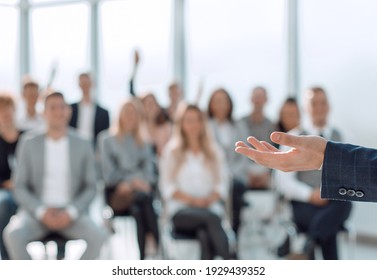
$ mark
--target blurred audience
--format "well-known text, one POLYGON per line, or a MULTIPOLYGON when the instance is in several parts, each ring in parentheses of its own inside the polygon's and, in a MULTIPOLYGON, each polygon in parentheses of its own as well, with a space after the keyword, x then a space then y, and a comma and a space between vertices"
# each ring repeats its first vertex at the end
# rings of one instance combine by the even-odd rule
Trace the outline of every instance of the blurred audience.
MULTIPOLYGON (((134 50, 129 87, 130 99, 121 106, 119 116, 113 128, 109 129, 110 123, 109 112, 97 104, 93 93, 94 81, 89 73, 80 73, 78 80, 82 95, 79 102, 67 106, 62 94, 49 90, 45 103, 45 112, 41 113, 39 84, 28 76, 23 79, 21 103, 17 104, 9 94, 0 93, 0 251, 2 259, 30 259, 25 247, 28 242, 41 238, 48 232, 58 232, 69 238, 84 238, 89 244, 82 258, 95 259, 106 236, 87 215, 88 207, 96 192, 96 174, 101 174, 105 184, 105 200, 116 215, 132 215, 136 221, 140 258, 145 260, 151 247, 155 253, 160 244, 160 234, 157 221, 156 202, 158 190, 162 190, 164 203, 174 231, 195 236, 201 242, 201 259, 213 259, 216 255, 226 259, 230 258, 228 240, 222 225, 225 213, 225 203, 231 203, 230 216, 233 230, 237 235, 241 225, 240 216, 242 208, 248 204, 244 199, 245 190, 264 191, 271 188, 271 171, 252 162, 234 151, 234 143, 251 135, 270 143, 270 134, 276 130, 300 135, 315 134, 334 141, 342 141, 340 133, 328 123, 330 108, 327 94, 322 87, 313 87, 307 90, 304 101, 311 121, 306 125, 301 124, 299 107, 296 98, 288 97, 281 106, 276 125, 265 114, 265 108, 268 101, 268 91, 260 85, 251 91, 251 113, 236 122, 233 117, 234 105, 230 94, 223 88, 214 89, 210 97, 207 110, 208 120, 198 106, 182 103, 183 91, 179 82, 173 82, 168 86, 169 104, 165 109, 161 107, 155 95, 149 92, 139 96, 135 91, 135 81, 140 62, 140 51, 134 50), (8 223, 18 208, 13 193, 20 204, 19 213, 8 223), (93 146, 98 148, 97 162, 92 156, 93 146), (32 130, 36 133, 25 133, 18 145, 20 134, 32 130), (67 123, 77 130, 77 134, 67 128, 67 123), (101 168, 93 169, 93 163, 101 164, 101 168), (5 247, 2 235, 5 227, 4 236, 7 242, 5 247), (82 138, 92 143, 91 149, 82 138), (17 161, 15 155, 17 144, 17 161)), ((338 259, 336 235, 351 213, 351 203, 319 199, 319 190, 321 171, 286 173, 276 171, 274 177, 281 194, 291 202, 294 222, 308 237, 302 253, 291 258, 314 258, 314 246, 321 246, 324 259, 338 259)), ((202 93, 202 85, 195 102, 199 103, 202 93)))
POLYGON ((146 243, 147 238, 150 234, 154 237, 147 240, 155 244, 147 244, 153 247, 156 254, 159 244, 159 233, 157 221, 157 216, 153 207, 153 198, 152 191, 156 180, 153 168, 153 163, 151 159, 153 155, 152 148, 143 138, 141 131, 142 126, 141 105, 138 99, 134 98, 124 103, 121 107, 119 116, 113 130, 101 132, 99 139, 99 149, 105 187, 105 196, 107 204, 113 209, 115 215, 131 215, 135 218, 137 227, 137 233, 140 255, 140 259, 145 259, 147 248, 146 243))
POLYGON ((15 151, 19 138, 23 131, 16 128, 15 123, 15 108, 16 106, 14 100, 10 94, 6 93, 0 93, 0 251, 1 259, 8 260, 9 258, 8 252, 4 244, 3 235, 3 231, 12 216, 16 213, 17 207, 13 194, 13 187, 14 183, 12 177, 12 173, 16 166, 15 151))
POLYGON ((25 137, 21 141, 17 149, 17 166, 14 184, 14 193, 20 208, 4 231, 4 239, 11 258, 17 260, 32 259, 27 250, 28 243, 42 238, 52 232, 57 232, 68 239, 84 239, 88 245, 80 259, 94 259, 98 257, 101 248, 107 237, 107 233, 94 222, 89 216, 88 210, 96 192, 96 183, 93 150, 89 141, 84 140, 67 128, 70 115, 70 110, 61 93, 55 92, 46 97, 44 113, 47 125, 47 132, 25 137))
POLYGON ((199 240, 201 247, 201 259, 213 259, 216 255, 226 259, 230 258, 229 248, 227 236, 222 226, 222 220, 224 216, 224 202, 227 198, 229 183, 228 170, 222 150, 215 145, 210 137, 206 122, 205 116, 197 106, 181 104, 177 112, 177 119, 174 135, 164 151, 160 164, 160 187, 163 195, 167 213, 171 220, 174 231, 194 236, 199 240))
MULTIPOLYGON (((288 258, 295 259, 314 259, 315 246, 319 245, 322 250, 323 259, 338 259, 338 252, 336 236, 348 218, 352 207, 351 202, 320 199, 320 188, 322 172, 318 170, 316 171, 294 172, 285 173, 280 171, 274 171, 275 181, 278 188, 285 197, 291 201, 293 216, 293 220, 300 232, 306 233, 307 237, 302 253, 289 255, 288 258)), ((306 91, 304 100, 306 109, 310 117, 311 123, 306 127, 297 125, 290 133, 301 135, 312 134, 321 136, 333 141, 342 141, 339 132, 329 125, 328 116, 330 111, 330 107, 327 95, 324 89, 320 87, 312 87, 306 91)), ((299 114, 297 104, 290 102, 291 109, 291 117, 297 121, 299 114)), ((288 147, 280 147, 283 151, 288 147)), ((285 105, 287 109, 287 103, 285 105)))

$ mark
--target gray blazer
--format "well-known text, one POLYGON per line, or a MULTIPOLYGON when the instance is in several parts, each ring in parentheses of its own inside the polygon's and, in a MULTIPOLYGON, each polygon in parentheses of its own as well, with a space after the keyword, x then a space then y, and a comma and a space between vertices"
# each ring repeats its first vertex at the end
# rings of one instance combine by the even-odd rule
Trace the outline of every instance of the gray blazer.
MULTIPOLYGON (((43 190, 43 183, 45 168, 45 145, 46 133, 34 135, 27 134, 23 137, 20 144, 17 149, 17 167, 14 176, 15 185, 14 190, 15 197, 20 207, 20 210, 26 210, 33 216, 35 216, 37 208, 44 205, 41 199, 43 190)), ((69 151, 69 156, 71 171, 71 184, 72 200, 71 205, 77 209, 79 215, 83 212, 88 210, 89 205, 93 199, 96 193, 96 181, 93 148, 90 142, 81 138, 73 131, 68 131, 69 151)))
POLYGON ((106 131, 104 131, 99 134, 99 153, 101 164, 103 179, 107 187, 113 187, 121 181, 130 181, 136 178, 142 179, 151 184, 156 183, 156 177, 154 173, 153 160, 153 154, 151 146, 146 143, 142 146, 138 146, 135 140, 132 136, 128 135, 120 139, 106 131))

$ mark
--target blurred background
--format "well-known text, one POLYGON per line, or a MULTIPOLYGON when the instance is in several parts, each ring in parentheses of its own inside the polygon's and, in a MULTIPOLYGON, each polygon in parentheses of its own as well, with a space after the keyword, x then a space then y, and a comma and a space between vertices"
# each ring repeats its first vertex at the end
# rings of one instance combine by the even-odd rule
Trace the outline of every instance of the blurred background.
MULTIPOLYGON (((227 88, 233 98, 235 116, 240 117, 250 111, 249 97, 252 88, 258 85, 266 87, 270 98, 265 113, 273 120, 277 119, 280 106, 287 96, 300 98, 305 88, 315 85, 323 86, 328 94, 331 106, 331 123, 339 129, 347 142, 377 148, 376 106, 377 102, 377 1, 372 0, 106 0, 0 0, 0 88, 16 93, 21 91, 21 79, 24 74, 30 74, 46 87, 53 76, 53 87, 65 93, 69 103, 80 99, 80 90, 76 82, 78 74, 84 71, 90 71, 95 79, 97 100, 112 113, 116 111, 119 100, 128 95, 129 88, 128 84, 133 68, 133 51, 139 50, 141 58, 135 83, 137 92, 152 91, 164 107, 168 103, 167 87, 174 80, 181 82, 186 100, 194 100, 202 89, 201 105, 205 108, 211 91, 220 86, 227 88)), ((355 203, 352 218, 359 236, 369 240, 377 240, 376 204, 355 203)))

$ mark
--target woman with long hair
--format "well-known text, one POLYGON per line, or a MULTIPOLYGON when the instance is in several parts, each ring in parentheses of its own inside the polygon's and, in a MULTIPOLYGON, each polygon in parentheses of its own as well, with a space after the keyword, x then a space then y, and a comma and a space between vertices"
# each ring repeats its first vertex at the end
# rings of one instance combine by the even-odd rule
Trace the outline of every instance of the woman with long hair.
POLYGON ((277 120, 277 131, 286 132, 291 131, 291 130, 299 127, 300 125, 300 111, 299 106, 296 99, 292 97, 288 97, 283 103, 280 110, 278 122, 277 120))
POLYGON ((130 214, 135 218, 137 226, 137 233, 141 260, 145 258, 146 237, 148 233, 152 233, 157 247, 159 242, 159 233, 156 214, 153 207, 152 187, 155 182, 155 176, 153 170, 153 164, 150 159, 152 155, 152 149, 150 145, 146 143, 141 134, 141 125, 142 119, 140 111, 141 102, 134 98, 122 104, 117 122, 111 131, 102 133, 100 137, 100 144, 99 149, 104 182, 105 182, 105 193, 106 201, 113 210, 115 215, 130 214))
POLYGON ((172 138, 163 153, 160 163, 160 186, 165 202, 167 212, 172 222, 173 230, 179 233, 184 233, 195 235, 201 244, 201 259, 213 259, 216 255, 226 259, 230 258, 228 241, 227 236, 222 226, 222 218, 224 214, 224 202, 227 198, 228 182, 228 172, 222 151, 213 142, 206 124, 206 118, 202 111, 195 105, 180 104, 176 117, 175 130, 172 138))
POLYGON ((145 126, 143 133, 145 133, 145 138, 153 145, 153 149, 158 158, 161 154, 163 149, 169 140, 170 140, 172 127, 169 117, 159 104, 156 98, 153 93, 146 93, 141 97, 141 101, 143 105, 144 112, 145 126))

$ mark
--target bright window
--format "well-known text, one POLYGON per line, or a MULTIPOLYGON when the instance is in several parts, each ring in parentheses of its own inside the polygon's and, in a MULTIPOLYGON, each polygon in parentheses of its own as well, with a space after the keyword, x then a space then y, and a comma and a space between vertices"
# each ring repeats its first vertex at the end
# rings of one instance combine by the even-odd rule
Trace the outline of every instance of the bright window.
POLYGON ((81 97, 78 85, 77 78, 80 72, 90 70, 90 66, 89 59, 90 55, 89 50, 89 6, 86 4, 62 5, 61 6, 32 9, 31 18, 31 72, 41 84, 43 86, 47 85, 51 73, 55 64, 57 69, 53 86, 54 89, 61 91, 65 94, 68 102, 72 102, 77 100, 81 97))
POLYGON ((0 36, 1 40, 0 63, 0 90, 7 90, 16 93, 19 91, 19 49, 18 44, 19 42, 18 34, 19 23, 18 25, 19 17, 19 13, 15 8, 5 7, 0 7, 0 36))
POLYGON ((235 115, 242 116, 250 112, 250 93, 252 88, 258 85, 265 86, 269 93, 269 103, 266 109, 271 118, 277 117, 276 111, 286 94, 285 89, 285 76, 284 24, 285 0, 209 0, 205 1, 197 0, 189 0, 187 4, 187 10, 188 78, 188 96, 190 100, 194 101, 198 90, 199 82, 203 80, 203 95, 201 103, 205 108, 211 91, 217 87, 225 87, 232 95, 235 106, 235 115))
POLYGON ((148 90, 153 92, 163 104, 167 101, 167 87, 170 80, 170 56, 171 50, 170 46, 171 16, 171 1, 163 0, 131 0, 127 1, 105 1, 100 7, 101 29, 100 36, 101 61, 100 74, 101 79, 100 100, 104 104, 114 112, 119 105, 119 101, 129 96, 129 77, 131 76, 133 61, 133 51, 138 48, 141 53, 141 59, 135 83, 135 89, 139 94, 148 90))
POLYGON ((377 129, 375 129, 377 96, 377 36, 375 30, 377 23, 377 2, 373 0, 334 0, 330 1, 322 0, 300 2, 300 29, 302 77, 302 91, 313 84, 323 86, 329 94, 332 106, 331 123, 337 126, 346 137, 347 141, 369 146, 376 147, 377 129))

